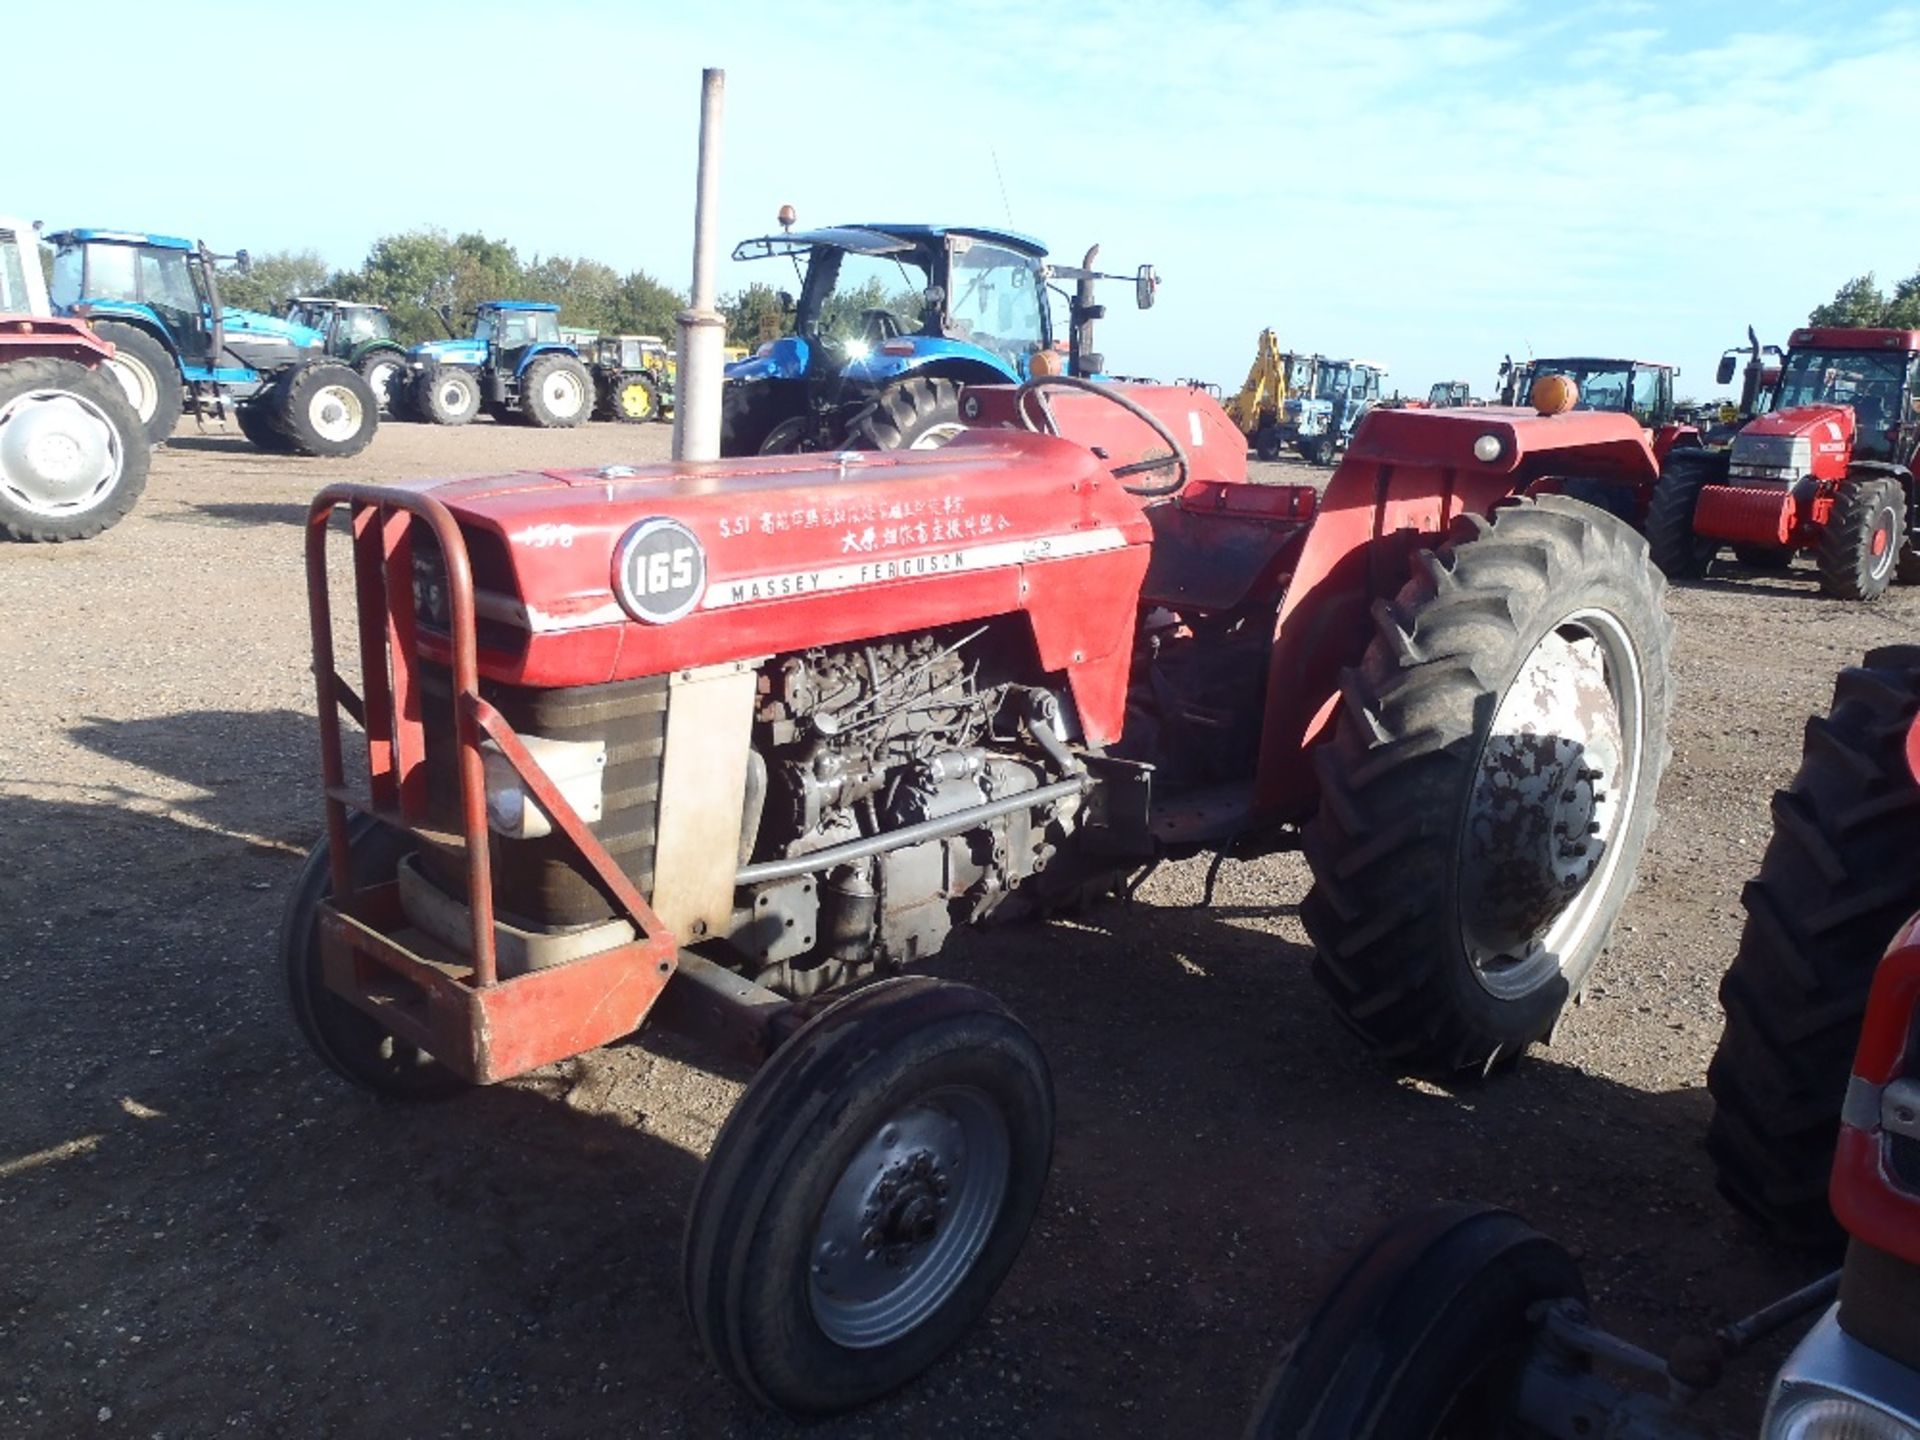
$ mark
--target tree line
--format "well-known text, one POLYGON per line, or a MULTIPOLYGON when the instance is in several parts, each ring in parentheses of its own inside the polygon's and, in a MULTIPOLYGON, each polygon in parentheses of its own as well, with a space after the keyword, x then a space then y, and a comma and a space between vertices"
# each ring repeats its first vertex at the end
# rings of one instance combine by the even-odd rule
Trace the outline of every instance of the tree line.
MULTIPOLYGON (((224 304, 276 313, 295 295, 327 296, 388 306, 395 334, 408 343, 445 337, 442 309, 463 333, 477 304, 500 298, 558 303, 562 325, 613 333, 654 334, 674 342, 677 315, 688 306, 688 296, 640 269, 621 274, 613 266, 585 257, 539 256, 524 261, 512 244, 471 232, 450 236, 440 229, 421 229, 380 237, 357 269, 334 270, 312 249, 270 252, 252 257, 249 274, 224 268, 219 281, 224 304)), ((756 283, 719 301, 731 343, 753 345, 785 321, 778 291, 756 283)))
POLYGON ((1818 326, 1920 328, 1920 269, 1896 283, 1890 294, 1882 290, 1873 272, 1852 279, 1839 287, 1831 301, 1817 306, 1809 313, 1809 324, 1818 326))

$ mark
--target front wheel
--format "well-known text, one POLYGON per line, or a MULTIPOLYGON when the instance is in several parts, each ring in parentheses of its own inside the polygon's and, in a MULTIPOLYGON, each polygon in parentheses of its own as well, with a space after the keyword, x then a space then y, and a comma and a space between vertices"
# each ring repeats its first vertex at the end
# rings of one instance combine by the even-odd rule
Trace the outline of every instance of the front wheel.
POLYGON ((398 350, 379 350, 363 356, 354 367, 373 393, 378 409, 398 418, 395 408, 395 398, 405 387, 408 376, 408 367, 405 355, 398 350))
POLYGON ((611 383, 609 391, 609 418, 624 423, 644 423, 658 418, 660 407, 656 388, 652 380, 644 374, 629 373, 616 376, 611 383))
POLYGON ((1010 1270, 1037 1210, 1050 1162, 1054 1099, 1045 1060, 1030 1034, 988 995, 969 986, 909 976, 858 989, 796 1031, 754 1079, 724 1125, 703 1171, 690 1210, 684 1265, 687 1303, 697 1332, 714 1365, 765 1404, 794 1412, 824 1413, 857 1407, 922 1372, 974 1322, 1010 1270))
POLYGON ((38 357, 0 364, 0 534, 15 540, 50 542, 92 538, 128 514, 145 486, 151 451, 140 421, 115 378, 68 360, 38 357))
POLYGON ((1315 883, 1301 913, 1318 950, 1313 970, 1343 1020, 1397 1068, 1436 1072, 1486 1069, 1549 1035, 1565 1005, 1582 989, 1631 886, 1654 816, 1655 791, 1668 758, 1671 627, 1643 540, 1622 523, 1574 500, 1549 495, 1458 518, 1444 544, 1414 556, 1413 575, 1391 604, 1375 606, 1375 634, 1360 665, 1346 673, 1334 738, 1315 752, 1321 803, 1304 836, 1315 883))
POLYGON ((855 447, 882 450, 940 448, 966 429, 960 414, 960 385, 955 381, 940 377, 912 376, 890 385, 877 396, 872 410, 848 439, 855 447))
MULTIPOLYGON (((410 1043, 395 1039, 372 1018, 324 985, 319 920, 320 906, 332 893, 329 842, 323 838, 311 851, 296 880, 279 933, 281 963, 294 1023, 316 1055, 335 1073, 358 1086, 388 1098, 409 1100, 442 1098, 468 1090, 470 1084, 410 1043)), ((363 814, 349 817, 347 842, 355 885, 392 882, 402 859, 414 848, 413 841, 363 814)))
POLYGON ((1719 541, 1696 534, 1694 526, 1700 491, 1708 484, 1724 483, 1727 475, 1726 455, 1687 448, 1668 456, 1649 500, 1645 530, 1652 560, 1669 579, 1695 579, 1704 575, 1719 549, 1719 541))
POLYGON ((1507 1440, 1530 1434, 1518 1414, 1518 1378, 1539 1333, 1535 1307, 1557 1301, 1587 1302, 1583 1279, 1566 1249, 1505 1210, 1452 1205, 1416 1213, 1389 1224, 1353 1259, 1321 1302, 1273 1375, 1249 1431, 1250 1440, 1507 1440))
POLYGON ((429 422, 440 425, 457 426, 469 423, 480 410, 481 394, 477 377, 469 370, 455 366, 429 365, 414 378, 412 393, 413 408, 429 422))
POLYGON ((1907 523, 1905 497, 1898 481, 1889 477, 1845 481, 1819 536, 1817 555, 1822 591, 1836 598, 1865 601, 1879 599, 1892 583, 1901 550, 1905 544, 1907 523))
POLYGON ((574 428, 587 420, 593 408, 595 392, 592 376, 583 363, 570 355, 550 353, 535 359, 528 367, 521 381, 521 415, 539 428, 574 428))

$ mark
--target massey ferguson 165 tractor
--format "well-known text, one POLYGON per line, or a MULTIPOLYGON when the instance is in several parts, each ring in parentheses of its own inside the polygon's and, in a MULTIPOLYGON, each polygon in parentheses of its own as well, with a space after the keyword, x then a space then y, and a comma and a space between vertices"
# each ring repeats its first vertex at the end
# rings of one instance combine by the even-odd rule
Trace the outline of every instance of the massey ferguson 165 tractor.
POLYGON ((94 537, 125 517, 141 494, 148 474, 150 447, 138 416, 106 366, 116 351, 81 321, 52 318, 37 253, 36 233, 29 223, 0 215, 0 535, 13 540, 56 542, 94 537))
POLYGON ((763 1063, 717 1139, 694 1197, 684 1259, 687 1306, 713 1363, 766 1404, 824 1412, 867 1401, 921 1371, 982 1311, 1017 1256, 1049 1171, 1053 1110, 1048 1068, 1029 1033, 978 989, 900 973, 963 927, 1083 902, 1161 858, 1304 850, 1315 880, 1302 909, 1331 1005, 1365 1043, 1402 1070, 1482 1073, 1543 1038, 1586 983, 1639 864, 1667 751, 1669 623, 1643 541, 1617 519, 1539 488, 1564 478, 1637 486, 1656 470, 1642 428, 1619 414, 1401 411, 1370 416, 1326 489, 1248 484, 1245 438, 1206 393, 1051 376, 962 392, 959 431, 941 450, 840 452, 326 488, 313 503, 308 554, 327 824, 289 902, 282 953, 294 1014, 308 1043, 341 1076, 390 1097, 442 1097, 612 1043, 648 1023, 689 1031, 763 1063), (337 656, 327 556, 336 510, 350 516, 358 660, 337 656))
POLYGON ((1881 649, 1841 676, 1830 715, 1810 721, 1801 772, 1774 800, 1775 829, 1758 878, 1746 888, 1747 926, 1721 991, 1728 1022, 1708 1078, 1717 1108, 1708 1139, 1724 1193, 1792 1243, 1847 1241, 1844 1268, 1710 1335, 1685 1337, 1665 1359, 1596 1326, 1578 1267, 1567 1250, 1508 1212, 1470 1205, 1438 1208, 1393 1222, 1360 1251, 1323 1300, 1273 1378, 1250 1434, 1264 1440, 1708 1440, 1687 1406, 1754 1343, 1823 1311, 1773 1380, 1760 1440, 1911 1440, 1920 1435, 1920 913, 1920 646, 1881 649))
MULTIPOLYGON (((1746 564, 1784 568, 1800 550, 1814 553, 1823 591, 1838 598, 1873 601, 1895 580, 1920 581, 1920 555, 1912 546, 1908 520, 1914 509, 1913 453, 1920 436, 1920 412, 1916 412, 1916 356, 1920 356, 1920 331, 1814 327, 1795 330, 1768 405, 1734 434, 1729 449, 1671 455, 1649 505, 1645 527, 1656 563, 1672 578, 1699 576, 1725 544, 1746 564)), ((1722 373, 1731 380, 1730 355, 1722 360, 1722 373)))

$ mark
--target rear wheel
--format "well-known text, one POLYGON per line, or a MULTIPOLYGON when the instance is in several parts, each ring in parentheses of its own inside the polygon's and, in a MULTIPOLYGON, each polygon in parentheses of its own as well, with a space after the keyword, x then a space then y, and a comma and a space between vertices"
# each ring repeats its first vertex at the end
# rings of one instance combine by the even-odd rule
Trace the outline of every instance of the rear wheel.
POLYGON ((721 408, 721 454, 725 457, 760 455, 771 432, 784 421, 803 414, 806 405, 803 382, 762 379, 729 381, 723 386, 721 408))
POLYGON ((405 355, 396 350, 379 350, 363 356, 354 366, 374 396, 379 410, 395 415, 395 397, 405 386, 408 371, 405 355))
POLYGON ((1727 477, 1726 456, 1688 448, 1668 455, 1649 502, 1645 530, 1649 551, 1655 565, 1670 579, 1689 579, 1702 577, 1719 549, 1720 542, 1697 535, 1693 526, 1701 488, 1709 484, 1722 483, 1727 477))
POLYGON ((1890 586, 1906 536, 1906 501, 1899 483, 1890 477, 1844 481, 1819 539, 1816 553, 1823 591, 1836 598, 1867 601, 1879 598, 1890 586))
POLYGON ((1321 801, 1304 839, 1315 882, 1301 913, 1318 951, 1313 970, 1344 1021, 1396 1067, 1420 1071, 1484 1070, 1547 1035, 1598 959, 1632 883, 1654 814, 1654 795, 1668 756, 1670 622, 1642 540, 1623 524, 1580 503, 1550 494, 1457 520, 1444 544, 1414 557, 1413 576, 1392 603, 1375 606, 1376 634, 1358 667, 1346 673, 1334 739, 1315 751, 1321 801))
POLYGON ((1284 447, 1279 431, 1273 425, 1263 425, 1256 430, 1253 440, 1256 456, 1260 461, 1271 462, 1278 461, 1281 457, 1284 447))
POLYGON ((414 379, 413 402, 418 412, 432 423, 453 426, 468 424, 479 410, 481 397, 477 376, 462 367, 430 365, 414 379))
POLYGON ((141 421, 150 445, 162 445, 174 432, 184 408, 184 387, 177 363, 163 344, 147 331, 125 322, 102 320, 91 324, 96 333, 116 347, 115 357, 107 363, 141 421))
POLYGON ((658 418, 659 402, 656 388, 652 380, 643 374, 624 374, 616 377, 611 384, 609 414, 611 419, 627 423, 644 423, 658 418))
POLYGON ((298 366, 277 381, 266 401, 274 426, 285 435, 288 447, 293 453, 324 458, 345 458, 359 454, 370 444, 378 426, 378 403, 364 378, 343 364, 325 362, 298 366))
POLYGON ((960 414, 960 384, 944 377, 911 376, 887 387, 876 396, 874 408, 848 439, 856 448, 886 450, 940 448, 966 429, 960 414))
POLYGON ((1920 708, 1920 646, 1871 651, 1862 666, 1840 672, 1829 714, 1808 721, 1799 771, 1772 800, 1773 832, 1757 874, 1741 894, 1747 916, 1738 951, 1720 986, 1726 1022, 1706 1080, 1716 1106, 1706 1141, 1723 1195, 1784 1239, 1806 1245, 1836 1244, 1842 1238, 1827 1201, 1841 1107, 1874 972, 1891 938, 1920 904, 1920 791, 1907 767, 1906 736, 1920 708))
POLYGON ((851 1408, 891 1390, 923 1371, 974 1322, 1012 1266, 1038 1207, 1051 1155, 1054 1099, 1045 1061, 1030 1034, 988 995, 969 986, 909 976, 854 991, 800 1028, 754 1078, 714 1144, 692 1202, 685 1248, 685 1291, 694 1326, 715 1366, 767 1405, 817 1414, 851 1408))
POLYGON ((115 377, 68 360, 40 357, 0 364, 0 533, 14 540, 56 542, 93 537, 124 518, 141 494, 148 474, 150 449, 143 426, 115 377))
MULTIPOLYGON (((310 853, 291 892, 280 935, 281 963, 295 1025, 318 1057, 334 1072, 357 1085, 389 1098, 411 1100, 444 1098, 470 1088, 467 1082, 417 1047, 392 1037, 381 1025, 324 985, 319 927, 320 906, 332 893, 329 843, 324 838, 310 853)), ((402 859, 414 848, 413 840, 357 813, 349 818, 348 833, 352 872, 356 886, 392 882, 402 859)))
POLYGON ((585 422, 591 416, 595 394, 592 376, 583 363, 571 355, 551 353, 538 357, 529 365, 521 380, 521 416, 540 428, 572 428, 585 422))
POLYGON ((1421 1212, 1396 1220, 1373 1238, 1333 1284, 1271 1379, 1249 1432, 1254 1440, 1517 1440, 1526 1433, 1517 1414, 1518 1379, 1539 1333, 1534 1307, 1558 1300, 1587 1301, 1583 1280, 1566 1249, 1507 1211, 1455 1205, 1421 1212))

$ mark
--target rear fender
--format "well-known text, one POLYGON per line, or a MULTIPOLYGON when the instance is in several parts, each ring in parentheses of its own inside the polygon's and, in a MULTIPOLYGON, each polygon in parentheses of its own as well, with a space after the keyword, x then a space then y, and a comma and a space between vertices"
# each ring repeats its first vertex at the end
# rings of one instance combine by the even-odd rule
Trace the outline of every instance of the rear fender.
POLYGON ((869 354, 848 364, 841 373, 847 381, 881 387, 910 375, 937 375, 972 384, 1017 384, 1024 377, 999 356, 976 345, 941 338, 907 337, 889 344, 912 348, 905 353, 888 353, 885 345, 874 348, 869 354))
POLYGON ((533 344, 527 347, 517 364, 514 373, 516 381, 523 378, 528 368, 538 359, 551 354, 561 354, 570 358, 579 359, 578 352, 574 347, 549 342, 533 344))
POLYGON ((0 361, 29 358, 50 358, 70 360, 92 368, 112 357, 114 346, 102 339, 81 320, 20 316, 0 316, 0 361))
POLYGON ((88 321, 107 320, 134 325, 147 333, 164 346, 177 365, 181 363, 177 345, 168 327, 150 307, 136 303, 113 301, 85 302, 75 308, 75 314, 88 321))
POLYGON ((1875 973, 1844 1107, 1829 1195, 1834 1215, 1852 1237, 1920 1266, 1920 1195, 1892 1173, 1887 1152, 1890 1138, 1882 1128, 1883 1108, 1889 1085, 1915 1076, 1916 1025, 1920 1023, 1920 916, 1910 919, 1893 941, 1875 973))
POLYGON ((1659 473, 1645 432, 1632 417, 1608 412, 1573 412, 1547 417, 1516 409, 1481 411, 1375 410, 1360 424, 1351 447, 1330 480, 1278 611, 1269 670, 1255 803, 1275 820, 1304 820, 1316 804, 1317 788, 1307 751, 1332 732, 1342 668, 1359 663, 1373 634, 1372 605, 1395 596, 1408 578, 1411 555, 1438 543, 1461 513, 1490 514, 1497 503, 1568 475, 1640 488, 1651 486, 1659 473), (1499 446, 1493 461, 1478 460, 1474 446, 1490 436, 1499 446))

